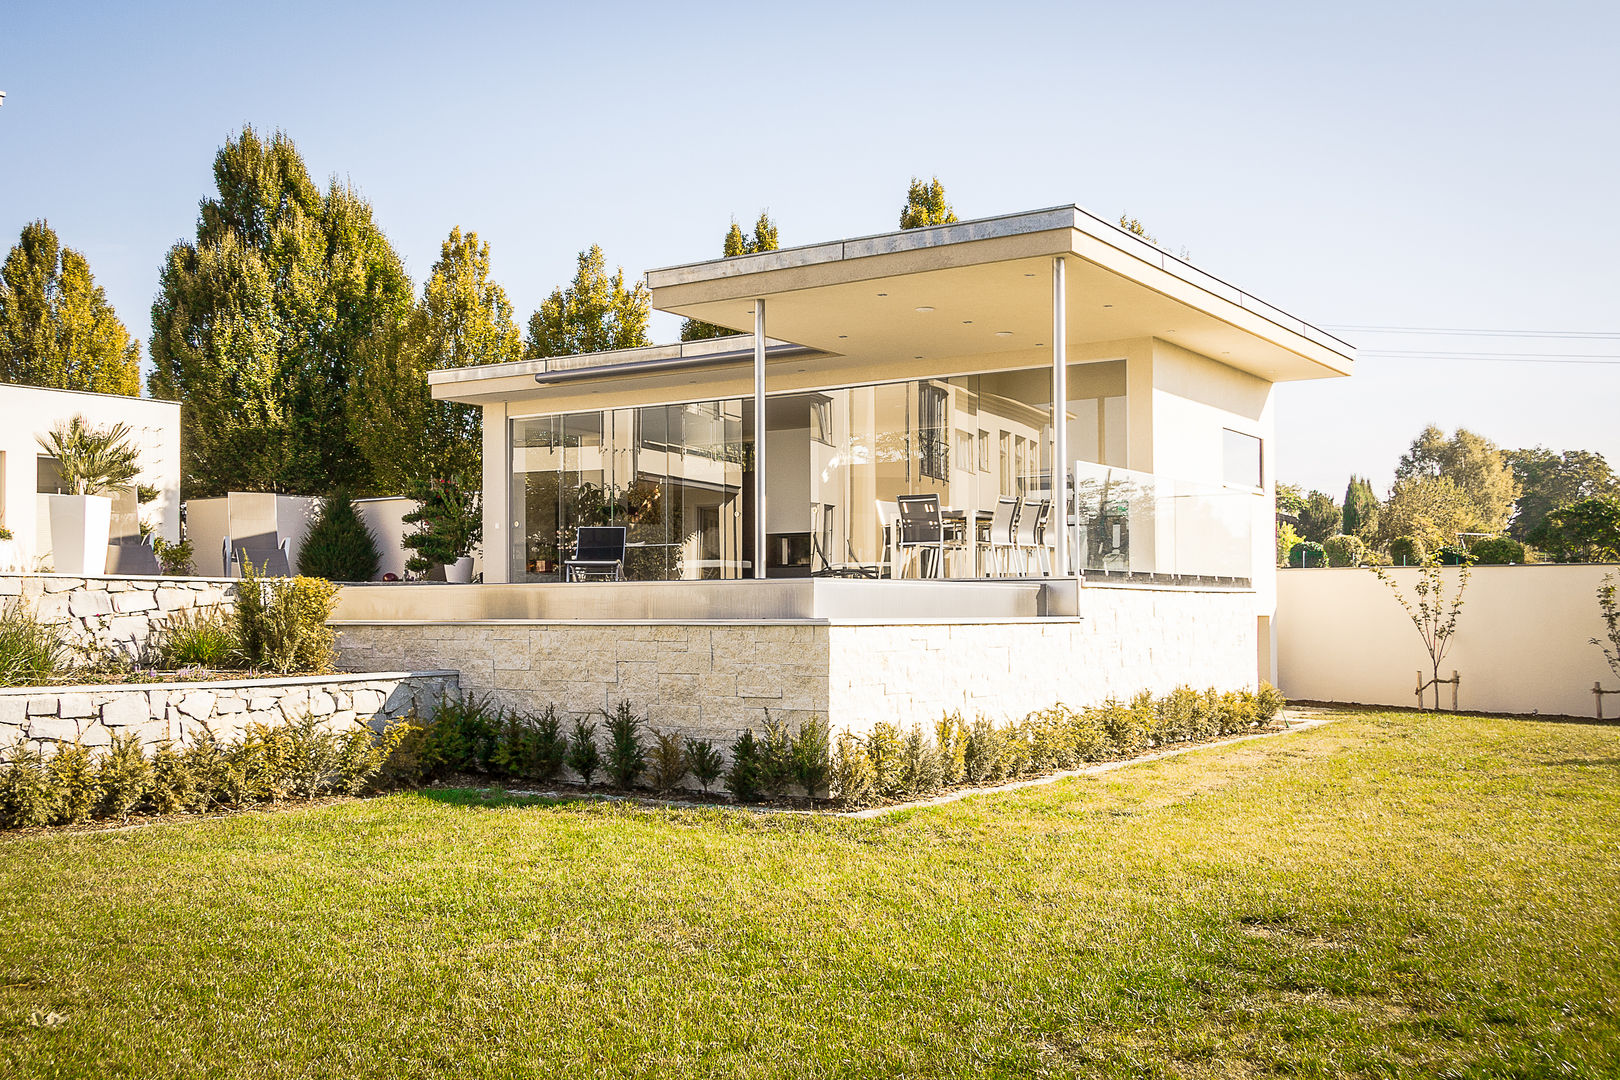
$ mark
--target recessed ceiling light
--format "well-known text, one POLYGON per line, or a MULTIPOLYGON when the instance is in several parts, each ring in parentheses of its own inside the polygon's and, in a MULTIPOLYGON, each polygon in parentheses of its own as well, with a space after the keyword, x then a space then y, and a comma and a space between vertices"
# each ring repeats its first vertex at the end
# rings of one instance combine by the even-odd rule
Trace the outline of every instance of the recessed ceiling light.
POLYGON ((916 307, 915 310, 919 313, 930 313, 934 311, 934 307, 925 305, 916 307))
POLYGON ((1111 304, 1106 304, 1102 305, 1105 308, 1111 308, 1114 306, 1111 304))
POLYGON ((848 335, 846 334, 842 334, 838 335, 839 339, 847 339, 848 335))
POLYGON ((995 333, 995 336, 999 338, 1004 338, 1012 336, 1012 332, 1008 331, 1000 331, 995 333))
POLYGON ((918 354, 914 356, 914 359, 919 360, 924 359, 923 355, 919 354, 918 354))
POLYGON ((968 325, 972 324, 972 320, 962 320, 962 325, 968 325))
POLYGON ((1026 273, 1023 275, 1027 278, 1031 278, 1035 276, 1034 273, 1026 273))
POLYGON ((885 292, 880 292, 876 294, 879 297, 886 297, 889 295, 885 292))
POLYGON ((802 367, 797 369, 796 368, 796 372, 803 373, 807 371, 807 369, 802 367))

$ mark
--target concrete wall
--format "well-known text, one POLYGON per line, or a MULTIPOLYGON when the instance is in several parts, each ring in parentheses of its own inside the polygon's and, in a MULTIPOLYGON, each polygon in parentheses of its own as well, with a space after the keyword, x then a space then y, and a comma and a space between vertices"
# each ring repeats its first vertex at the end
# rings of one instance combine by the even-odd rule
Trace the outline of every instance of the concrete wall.
POLYGON ((408 712, 430 717, 442 696, 456 694, 457 680, 454 672, 381 672, 352 675, 143 684, 0 688, 0 747, 24 738, 40 743, 79 740, 89 747, 107 746, 114 734, 136 733, 147 748, 167 740, 184 741, 207 729, 227 742, 253 724, 274 725, 313 716, 340 730, 359 723, 377 727, 408 712))
MULTIPOLYGON (((1593 682, 1618 690, 1620 683, 1589 639, 1605 637, 1595 595, 1604 576, 1618 567, 1581 565, 1480 566, 1472 569, 1453 645, 1442 666, 1442 678, 1457 670, 1461 675, 1460 705, 1464 710, 1594 716, 1593 682)), ((1429 658, 1416 630, 1389 589, 1366 569, 1288 569, 1279 572, 1276 629, 1280 685, 1289 698, 1413 706, 1417 670, 1429 671, 1429 658)), ((1391 573, 1410 601, 1419 570, 1398 568, 1391 573)), ((1610 697, 1604 712, 1620 715, 1620 698, 1610 697)), ((1450 596, 1459 571, 1444 571, 1450 596)), ((1442 702, 1449 709, 1451 689, 1442 687, 1442 702)))
POLYGON ((115 650, 140 658, 153 636, 176 613, 234 603, 236 582, 215 578, 145 577, 78 577, 66 575, 0 575, 0 603, 19 597, 40 622, 64 625, 75 645, 96 652, 115 650))
POLYGON ((140 452, 140 469, 136 482, 154 485, 160 493, 155 501, 140 507, 140 513, 166 540, 179 540, 180 410, 179 403, 123 396, 9 385, 0 385, 0 522, 13 531, 23 566, 34 568, 49 555, 49 521, 41 521, 37 491, 38 459, 44 452, 36 440, 57 425, 81 414, 93 426, 127 425, 140 452))
POLYGON ((1228 689, 1255 684, 1255 624, 1250 593, 1094 587, 1081 596, 1086 617, 1002 620, 829 621, 817 620, 598 623, 515 620, 450 623, 337 622, 341 668, 447 668, 461 671, 463 688, 513 706, 537 710, 551 703, 569 712, 604 709, 625 698, 648 713, 652 723, 728 743, 740 729, 759 726, 766 709, 793 722, 819 714, 836 727, 862 731, 878 720, 930 723, 947 710, 1006 717, 1062 701, 1078 706, 1147 689, 1160 692, 1184 683, 1228 689))

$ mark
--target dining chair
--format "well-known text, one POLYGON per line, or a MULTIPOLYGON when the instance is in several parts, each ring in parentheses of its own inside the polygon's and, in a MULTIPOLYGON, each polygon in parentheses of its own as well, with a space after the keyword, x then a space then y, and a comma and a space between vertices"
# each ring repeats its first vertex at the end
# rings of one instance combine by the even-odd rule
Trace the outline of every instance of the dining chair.
POLYGON ((1050 499, 1040 499, 1026 504, 1016 527, 1017 547, 1023 561, 1022 576, 1031 576, 1031 560, 1044 577, 1050 574, 1050 561, 1045 551, 1045 532, 1051 509, 1050 499))
POLYGON ((994 568, 994 576, 1001 577, 1007 574, 1009 561, 1008 556, 1017 549, 1016 528, 1021 508, 1021 500, 1015 496, 1000 496, 991 520, 989 551, 990 561, 994 568))
POLYGON ((918 576, 943 577, 944 531, 939 494, 899 495, 895 501, 899 511, 899 547, 904 565, 913 553, 917 556, 918 576), (935 554, 930 572, 927 555, 931 551, 935 554))
POLYGON ((888 576, 892 578, 900 576, 900 564, 898 543, 899 519, 899 510, 895 501, 881 500, 874 500, 881 531, 881 546, 880 565, 888 568, 888 576))

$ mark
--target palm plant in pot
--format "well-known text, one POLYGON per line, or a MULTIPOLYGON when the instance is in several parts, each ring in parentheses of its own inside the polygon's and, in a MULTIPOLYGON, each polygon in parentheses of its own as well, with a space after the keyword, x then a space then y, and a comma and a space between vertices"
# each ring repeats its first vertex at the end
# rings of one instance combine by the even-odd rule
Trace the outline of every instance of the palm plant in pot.
POLYGON ((481 500, 478 494, 456 480, 434 479, 414 484, 410 495, 418 504, 417 509, 403 516, 403 522, 418 527, 403 539, 404 546, 414 551, 405 564, 408 570, 421 574, 443 565, 446 581, 464 583, 471 580, 473 554, 482 540, 481 500))
POLYGON ((110 529, 112 500, 107 493, 130 484, 139 471, 139 454, 127 425, 118 423, 103 428, 88 424, 82 415, 76 415, 37 439, 42 449, 56 461, 61 480, 68 493, 48 495, 54 565, 57 573, 104 574, 110 529))

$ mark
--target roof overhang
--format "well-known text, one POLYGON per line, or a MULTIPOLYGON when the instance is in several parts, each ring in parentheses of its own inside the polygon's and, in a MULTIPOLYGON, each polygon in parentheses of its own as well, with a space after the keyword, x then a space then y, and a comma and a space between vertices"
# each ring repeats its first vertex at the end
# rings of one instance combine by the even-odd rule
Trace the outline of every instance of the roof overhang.
POLYGON ((1350 375, 1355 364, 1353 347, 1075 206, 1057 208, 651 270, 646 276, 655 308, 741 331, 754 329, 754 300, 765 299, 768 335, 846 360, 840 367, 880 371, 899 361, 928 361, 947 371, 980 357, 999 367, 1027 353, 1031 364, 1048 363, 1052 319, 1052 257, 1066 260, 1067 341, 1072 351, 1093 343, 1159 338, 1273 382, 1350 375))

